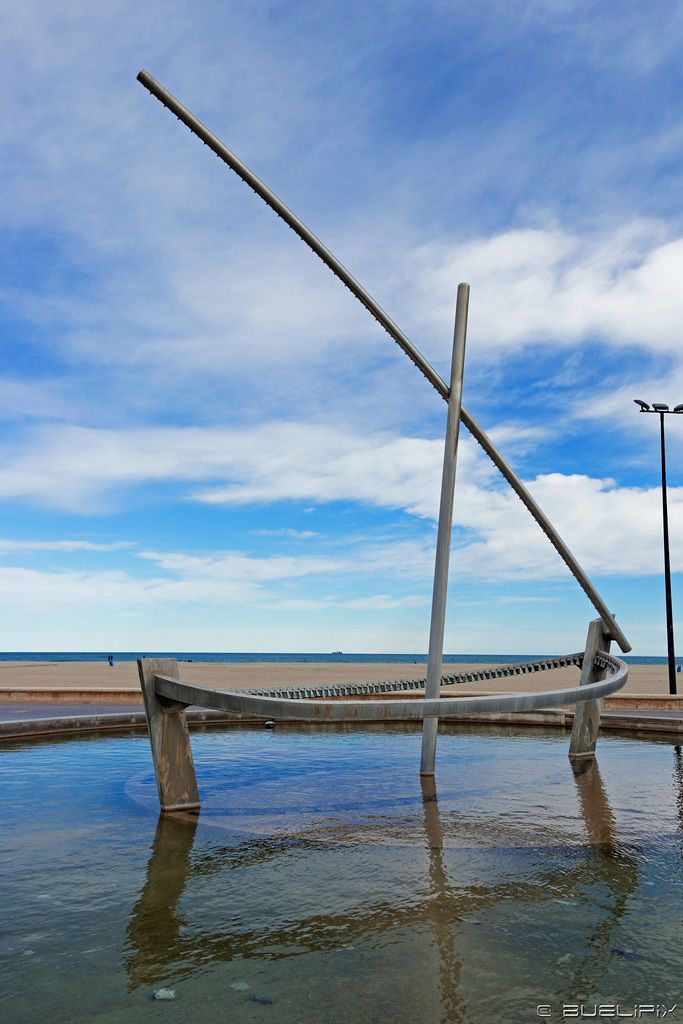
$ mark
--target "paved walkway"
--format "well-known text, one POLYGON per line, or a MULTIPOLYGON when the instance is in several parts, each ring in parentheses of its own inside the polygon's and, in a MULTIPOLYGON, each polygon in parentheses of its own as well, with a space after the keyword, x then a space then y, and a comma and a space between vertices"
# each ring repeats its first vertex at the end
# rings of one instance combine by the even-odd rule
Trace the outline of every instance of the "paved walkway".
POLYGON ((144 712, 142 702, 121 704, 101 703, 76 703, 0 703, 0 722, 12 722, 39 719, 74 718, 78 717, 118 713, 129 714, 137 712, 144 712))

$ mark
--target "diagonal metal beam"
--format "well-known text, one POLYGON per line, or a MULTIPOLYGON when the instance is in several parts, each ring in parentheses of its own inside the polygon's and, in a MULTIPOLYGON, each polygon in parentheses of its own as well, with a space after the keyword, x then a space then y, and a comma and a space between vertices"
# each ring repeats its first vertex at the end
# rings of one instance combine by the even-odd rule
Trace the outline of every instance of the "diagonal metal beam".
MULTIPOLYGON (((372 297, 341 263, 305 225, 257 176, 166 89, 143 69, 136 79, 180 120, 270 206, 346 286, 401 348, 443 398, 448 402, 449 388, 440 376, 407 337, 372 297)), ((484 450, 519 497, 572 573, 605 624, 610 636, 626 654, 631 646, 589 578, 540 507, 486 434, 462 406, 461 419, 471 434, 484 450)))

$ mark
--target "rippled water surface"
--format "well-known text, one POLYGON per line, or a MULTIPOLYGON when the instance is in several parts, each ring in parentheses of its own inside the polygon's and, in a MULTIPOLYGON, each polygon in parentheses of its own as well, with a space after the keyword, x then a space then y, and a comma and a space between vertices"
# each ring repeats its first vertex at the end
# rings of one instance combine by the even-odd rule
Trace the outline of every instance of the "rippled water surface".
POLYGON ((602 735, 596 761, 575 774, 567 759, 568 734, 557 731, 448 727, 439 736, 436 785, 421 787, 418 773, 420 733, 412 727, 278 727, 272 731, 243 728, 192 734, 202 807, 201 816, 159 816, 148 741, 144 734, 0 745, 4 821, 0 833, 0 1019, 4 1024, 162 1021, 204 1024, 320 1024, 537 1022, 540 1003, 560 1022, 563 1004, 619 1005, 622 1016, 641 1006, 681 1003, 681 926, 683 906, 683 759, 680 748, 667 742, 602 735), (174 1000, 152 1000, 160 987, 175 990, 174 1000))

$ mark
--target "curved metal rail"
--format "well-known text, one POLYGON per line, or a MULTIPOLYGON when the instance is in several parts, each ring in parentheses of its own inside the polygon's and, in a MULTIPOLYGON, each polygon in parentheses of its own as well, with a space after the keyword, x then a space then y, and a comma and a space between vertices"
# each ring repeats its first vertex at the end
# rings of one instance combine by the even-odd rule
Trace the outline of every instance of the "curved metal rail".
POLYGON ((220 691, 194 685, 163 675, 155 675, 154 688, 157 696, 178 705, 195 705, 235 713, 323 722, 377 720, 420 720, 426 718, 478 713, 528 711, 543 708, 557 707, 602 698, 622 688, 627 680, 628 667, 623 661, 601 650, 594 661, 598 667, 611 673, 608 679, 560 690, 473 697, 450 697, 433 700, 384 700, 344 701, 272 696, 244 691, 220 691))
MULTIPOLYGON (((292 211, 230 150, 170 93, 143 68, 136 77, 138 81, 183 123, 272 208, 354 295, 401 348, 441 396, 448 402, 449 387, 408 338, 363 287, 292 211)), ((461 420, 519 497, 567 566, 599 614, 609 631, 610 636, 626 654, 631 646, 589 578, 538 504, 487 435, 463 406, 461 420)))

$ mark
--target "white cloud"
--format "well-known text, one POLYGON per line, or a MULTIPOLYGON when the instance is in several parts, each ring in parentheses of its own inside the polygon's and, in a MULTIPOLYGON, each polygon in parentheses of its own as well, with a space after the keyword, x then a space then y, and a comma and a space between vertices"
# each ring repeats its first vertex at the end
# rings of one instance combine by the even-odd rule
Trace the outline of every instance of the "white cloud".
MULTIPOLYGON (((8 460, 0 474, 0 492, 78 509, 101 500, 107 489, 158 481, 194 486, 193 500, 241 505, 294 501, 302 504, 341 501, 405 512, 418 519, 434 521, 437 516, 443 441, 381 435, 361 437, 343 430, 292 423, 268 423, 247 431, 208 430, 199 428, 120 432, 61 428, 34 438, 34 446, 8 460), (222 480, 197 490, 197 483, 222 480)), ((659 572, 661 539, 659 490, 617 486, 610 480, 558 473, 539 475, 527 485, 588 573, 603 575, 651 575, 659 572)), ((515 577, 552 578, 567 572, 525 509, 470 440, 461 443, 454 517, 456 534, 453 570, 462 575, 495 579, 515 577)), ((230 585, 257 585, 260 581, 349 572, 347 552, 319 555, 327 540, 309 536, 306 556, 276 556, 255 560, 238 552, 204 555, 146 552, 144 557, 184 579, 232 581, 230 585)), ((349 537, 347 543, 364 549, 359 565, 389 572, 392 565, 405 574, 423 576, 433 540, 430 526, 421 540, 381 544, 349 537)), ((672 556, 679 565, 683 562, 683 488, 669 488, 672 556)))
MULTIPOLYGON (((594 393, 577 399, 573 409, 574 416, 596 420, 600 419, 611 424, 611 428, 620 427, 633 446, 633 460, 640 462, 642 457, 638 452, 638 448, 648 452, 647 460, 651 465, 653 455, 659 452, 659 420, 650 416, 642 417, 633 400, 637 398, 649 403, 661 402, 669 404, 671 410, 683 399, 683 363, 668 367, 666 372, 655 372, 645 373, 636 359, 630 368, 624 367, 620 376, 624 383, 619 386, 606 388, 601 391, 597 401, 594 393)), ((683 420, 666 418, 666 451, 683 448, 683 433, 680 428, 683 420)))
MULTIPOLYGON (((160 596, 167 582, 133 578, 120 571, 55 572, 14 567, 1 567, 0 572, 0 600, 5 608, 13 612, 25 611, 40 616, 57 613, 72 614, 77 611, 90 611, 105 609, 120 611, 134 609, 160 596)), ((35 622, 36 635, 40 634, 40 624, 35 622)))
POLYGON ((408 608, 424 606, 428 603, 429 599, 426 595, 410 595, 402 597, 393 597, 383 594, 365 598, 355 599, 344 603, 343 607, 355 610, 366 610, 370 611, 389 610, 401 608, 408 608))
POLYGON ((85 551, 100 551, 105 552, 121 550, 135 546, 133 542, 119 541, 108 543, 99 543, 86 541, 72 540, 38 541, 24 540, 18 541, 14 540, 0 539, 0 554, 20 552, 24 553, 46 551, 60 551, 64 552, 85 551))
MULTIPOLYGON (((350 254, 349 268, 364 280, 382 280, 380 300, 419 341, 426 326, 441 351, 450 333, 455 284, 462 278, 472 282, 471 340, 477 350, 550 338, 568 343, 596 332, 614 342, 675 350, 682 300, 677 296, 683 244, 655 221, 639 221, 591 241, 556 228, 516 230, 432 245, 417 244, 425 233, 400 214, 391 198, 374 211, 371 224, 363 201, 352 205, 344 192, 335 217, 330 197, 338 162, 327 151, 324 188, 306 166, 303 187, 299 148, 314 167, 326 147, 342 151, 347 141, 360 167, 370 140, 374 105, 383 101, 380 85, 360 73, 368 54, 378 51, 372 33, 341 46, 341 18, 334 33, 308 22, 309 58, 282 58, 281 40, 296 38, 298 20, 283 19, 277 31, 265 15, 267 5, 255 4, 251 16, 229 4, 196 12, 181 2, 171 2, 161 35, 152 7, 112 1, 95 11, 75 2, 55 7, 33 0, 5 16, 6 148, 12 197, 4 214, 16 227, 40 225, 59 235, 60 260, 93 279, 87 295, 69 288, 5 292, 9 304, 30 322, 54 325, 53 342, 89 361, 151 367, 171 378, 180 368, 223 373, 235 366, 305 357, 326 358, 341 339, 356 349, 380 336, 365 313, 255 197, 193 139, 133 80, 140 54, 159 59, 160 76, 221 135, 289 199, 293 205, 332 246, 350 254), (335 130, 329 131, 323 95, 341 65, 368 104, 360 106, 357 93, 335 91, 335 130), (322 138, 311 137, 305 126, 326 124, 322 138), (386 270, 398 250, 403 260, 393 276, 386 270), (183 62, 168 58, 183 41, 183 62)), ((538 16, 582 37, 594 20, 590 9, 579 4, 570 17, 545 3, 508 15, 502 35, 526 29, 538 16)), ((416 10, 407 3, 400 15, 392 4, 379 17, 355 8, 355 18, 392 22, 401 39, 416 10)), ((396 187, 412 189, 412 153, 396 187)), ((428 17, 432 32, 440 19, 455 24, 451 7, 428 17)), ((627 38, 640 45, 643 35, 628 18, 627 38)), ((493 3, 495 26, 505 5, 493 3)), ((427 164, 436 140, 425 140, 427 164)), ((451 150, 440 155, 451 173, 451 150)), ((486 18, 476 31, 487 35, 486 18)))
MULTIPOLYGON (((659 490, 619 487, 609 480, 599 480, 580 475, 548 474, 527 482, 528 487, 586 571, 593 576, 650 576, 660 574, 662 565, 661 500, 659 490)), ((478 488, 469 501, 457 507, 456 519, 473 533, 453 552, 451 564, 454 573, 497 580, 516 578, 558 578, 568 573, 559 558, 513 494, 506 491, 489 491, 478 488)), ((683 564, 683 531, 675 525, 683 522, 683 488, 668 489, 670 510, 672 558, 677 565, 683 564)))
POLYGON ((303 531, 291 528, 279 528, 275 529, 261 529, 253 531, 255 535, 264 536, 295 538, 304 540, 319 536, 321 535, 314 531, 303 531))
POLYGON ((543 340, 568 345, 596 337, 616 346, 634 345, 643 349, 679 355, 680 349, 680 325, 683 319, 683 238, 667 239, 665 225, 653 222, 635 222, 611 233, 590 237, 574 235, 558 228, 519 229, 458 244, 429 245, 405 254, 405 270, 397 272, 395 284, 405 315, 444 339, 451 324, 455 283, 466 279, 472 287, 468 338, 471 351, 510 349, 543 340), (417 317, 410 309, 423 311, 417 317))
MULTIPOLYGON (((359 585, 348 580, 363 578, 369 580, 381 573, 382 579, 410 576, 428 579, 430 570, 430 553, 426 545, 417 543, 345 544, 343 554, 335 558, 312 552, 299 557, 280 555, 265 557, 252 556, 238 551, 217 552, 201 556, 178 552, 140 551, 137 556, 155 566, 154 576, 147 576, 121 570, 56 571, 27 569, 23 567, 0 567, 0 604, 14 610, 38 610, 46 612, 107 609, 133 613, 139 610, 169 606, 212 605, 220 607, 270 609, 301 611, 335 607, 360 610, 414 607, 424 603, 424 596, 404 595, 395 598, 384 594, 348 600, 348 589, 359 585), (305 587, 313 581, 324 582, 327 589, 336 582, 341 594, 311 599, 291 590, 292 585, 305 587)), ((39 541, 8 550, 42 550, 39 541)), ((114 546, 98 546, 97 550, 112 550, 114 546)))
MULTIPOLYGON (((364 247, 361 235, 349 236, 341 246, 357 252, 349 265, 364 283, 380 277, 378 299, 430 360, 447 358, 457 282, 466 280, 472 285, 468 337, 468 359, 486 359, 540 342, 570 347, 598 338, 610 345, 666 354, 678 360, 683 309, 683 238, 672 237, 664 222, 638 220, 594 235, 578 235, 558 227, 522 228, 463 241, 391 246, 396 223, 386 225, 387 236, 364 247)), ((234 251, 217 263, 176 268, 177 282, 171 289, 176 324, 188 325, 175 337, 170 326, 148 341, 136 337, 133 344, 113 347, 111 357, 153 364, 170 360, 174 365, 223 373, 228 367, 250 375, 263 361, 275 367, 307 358, 319 365, 327 361, 367 360, 369 353, 392 353, 392 345, 345 289, 300 246, 284 246, 276 232, 261 239, 267 251, 234 251)))
POLYGON ((195 333, 177 340, 165 337, 140 349, 138 358, 149 359, 151 355, 196 368, 219 369, 266 362, 278 373, 280 364, 306 357, 317 362, 329 357, 329 346, 336 346, 335 358, 342 359, 341 341, 348 354, 349 338, 372 334, 372 321, 360 305, 318 260, 299 243, 291 244, 291 236, 279 237, 276 229, 272 237, 264 236, 262 247, 256 252, 240 243, 223 260, 202 262, 194 259, 192 267, 178 267, 172 291, 183 311, 183 319, 196 325, 195 333))
MULTIPOLYGON (((111 488, 156 481, 230 481, 194 493, 195 500, 213 503, 229 502, 238 504, 284 500, 324 501, 353 500, 395 508, 404 507, 409 493, 408 509, 418 515, 431 515, 437 504, 443 442, 420 439, 362 436, 324 425, 300 423, 266 423, 250 430, 181 428, 120 431, 58 426, 34 432, 24 446, 6 455, 0 474, 0 494, 6 497, 31 498, 53 506, 80 509, 90 508, 111 488)), ((463 462, 470 458, 468 446, 463 445, 463 462)))
POLYGON ((238 585, 249 584, 257 585, 265 581, 271 582, 280 580, 313 575, 330 575, 350 570, 348 560, 326 558, 318 556, 298 557, 274 556, 259 558, 251 557, 240 552, 225 552, 203 556, 180 553, 169 553, 146 551, 140 553, 140 557, 154 562, 158 567, 185 579, 210 580, 238 585))
POLYGON ((637 76, 645 76, 667 61, 677 59, 683 34, 683 14, 678 4, 654 3, 648 6, 646 18, 639 4, 620 6, 618 18, 612 16, 613 10, 610 6, 588 0, 529 0, 524 6, 524 20, 534 20, 548 27, 562 38, 562 50, 567 62, 576 57, 589 61, 604 74, 610 69, 620 67, 637 76))
POLYGON ((64 395, 65 387, 63 382, 53 381, 22 381, 5 376, 0 382, 0 418, 9 420, 24 417, 40 420, 47 418, 69 420, 73 417, 73 404, 64 395))
POLYGON ((411 438, 358 437, 328 428, 302 428, 284 429, 277 442, 255 449, 248 480, 197 492, 195 499, 209 503, 241 504, 293 500, 325 502, 336 501, 353 501, 389 508, 400 508, 419 516, 432 516, 438 504, 438 490, 443 450, 442 442, 411 438))

